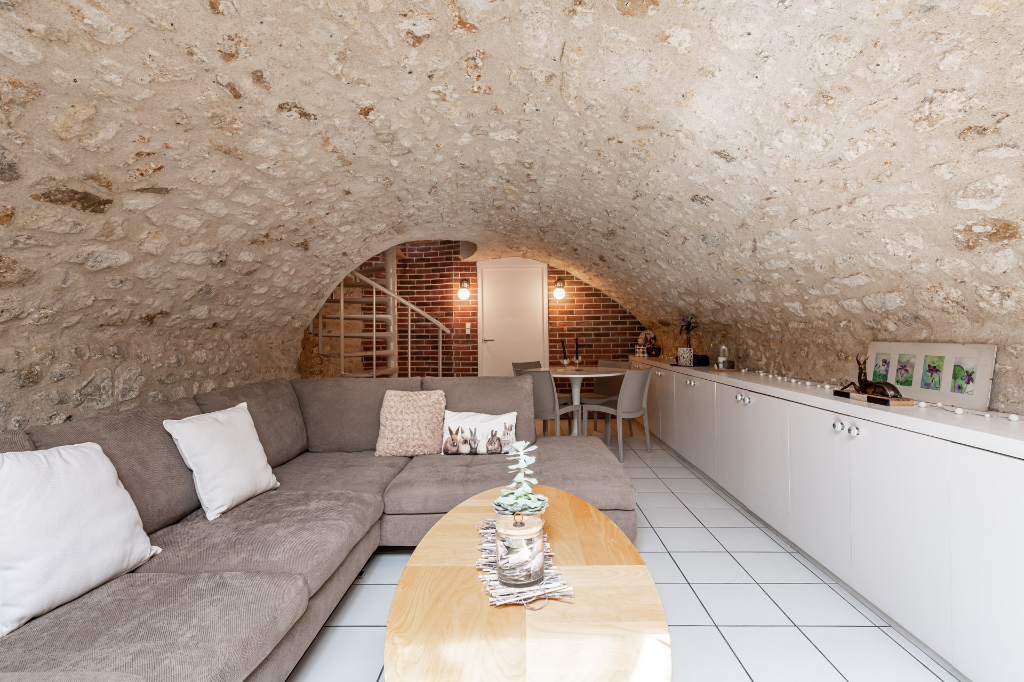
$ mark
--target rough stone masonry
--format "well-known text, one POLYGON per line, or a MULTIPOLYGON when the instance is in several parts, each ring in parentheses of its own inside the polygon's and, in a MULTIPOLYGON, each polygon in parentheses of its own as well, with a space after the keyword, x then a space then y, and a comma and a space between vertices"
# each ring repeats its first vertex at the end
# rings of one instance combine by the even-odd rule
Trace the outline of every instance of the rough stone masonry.
POLYGON ((852 356, 873 339, 998 343, 1000 349, 992 407, 1024 411, 1024 283, 1021 278, 1024 165, 1024 7, 1018 0, 312 0, 273 3, 235 0, 0 0, 0 426, 15 427, 128 408, 264 378, 295 375, 303 328, 346 271, 392 244, 417 239, 464 239, 479 243, 483 255, 527 255, 567 269, 615 297, 674 346, 675 316, 693 311, 704 323, 705 339, 727 331, 739 342, 744 365, 822 380, 852 377, 852 356))

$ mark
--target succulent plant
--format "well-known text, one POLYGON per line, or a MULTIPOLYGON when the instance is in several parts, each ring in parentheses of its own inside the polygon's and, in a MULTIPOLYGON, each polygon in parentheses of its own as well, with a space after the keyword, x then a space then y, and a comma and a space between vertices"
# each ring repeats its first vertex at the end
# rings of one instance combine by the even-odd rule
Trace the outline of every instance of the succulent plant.
POLYGON ((497 512, 510 514, 515 512, 534 513, 541 511, 549 505, 547 497, 539 493, 533 492, 533 485, 537 485, 537 479, 528 476, 534 472, 528 468, 536 461, 536 457, 529 454, 538 448, 527 441, 517 441, 512 444, 511 451, 505 458, 514 463, 508 467, 510 471, 517 471, 516 475, 510 485, 502 490, 501 495, 491 502, 497 512))

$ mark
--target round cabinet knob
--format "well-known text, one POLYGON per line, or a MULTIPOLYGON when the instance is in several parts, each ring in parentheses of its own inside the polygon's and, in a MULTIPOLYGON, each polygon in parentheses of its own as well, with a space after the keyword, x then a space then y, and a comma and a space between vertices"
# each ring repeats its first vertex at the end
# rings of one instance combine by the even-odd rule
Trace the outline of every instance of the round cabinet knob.
POLYGON ((842 432, 846 430, 846 426, 842 421, 836 420, 833 424, 833 429, 838 432, 842 432))
POLYGON ((736 394, 735 399, 737 402, 742 401, 743 397, 741 394, 736 394))
POLYGON ((848 430, 848 434, 851 436, 857 436, 861 433, 860 429, 856 426, 851 426, 848 430))
POLYGON ((751 401, 751 400, 748 396, 744 396, 741 401, 745 404, 749 404, 751 401))

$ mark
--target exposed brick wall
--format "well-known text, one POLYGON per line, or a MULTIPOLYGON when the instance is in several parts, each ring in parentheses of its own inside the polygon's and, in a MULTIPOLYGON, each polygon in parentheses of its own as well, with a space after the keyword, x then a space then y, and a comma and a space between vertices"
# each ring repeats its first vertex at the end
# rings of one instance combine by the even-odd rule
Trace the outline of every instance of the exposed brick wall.
MULTIPOLYGON (((601 291, 565 271, 548 266, 548 282, 549 292, 553 291, 557 278, 565 281, 566 296, 560 301, 549 295, 549 366, 561 368, 562 350, 561 344, 564 339, 567 356, 571 358, 575 350, 575 340, 579 339, 581 365, 594 365, 599 360, 626 360, 644 326, 627 310, 601 291)), ((559 391, 569 392, 569 380, 557 380, 559 391)), ((584 380, 583 391, 590 389, 592 383, 584 380)))
MULTIPOLYGON (((455 333, 443 336, 443 376, 476 376, 478 369, 477 344, 477 280, 475 263, 461 261, 460 243, 456 241, 409 242, 398 247, 404 258, 398 257, 398 293, 437 319, 455 333), (462 302, 456 295, 462 278, 470 280, 470 299, 462 302)), ((560 302, 549 296, 549 363, 560 368, 562 339, 571 355, 578 336, 583 364, 593 364, 602 359, 625 360, 643 326, 633 315, 604 293, 564 271, 548 266, 548 288, 550 294, 558 277, 565 279, 567 296, 560 302)), ((414 313, 412 317, 412 376, 437 376, 437 329, 414 313)), ((338 376, 338 358, 320 358, 316 353, 316 338, 307 333, 300 362, 301 376, 338 376)), ((399 359, 399 376, 408 376, 408 337, 407 308, 398 305, 399 359)), ((324 313, 337 314, 338 304, 327 301, 324 313)), ((325 339, 325 347, 337 352, 336 339, 325 339)), ((379 256, 364 263, 362 267, 382 262, 379 256)), ((368 349, 369 342, 352 342, 348 344, 368 349)), ((360 371, 349 358, 347 371, 360 371)), ((558 389, 567 391, 569 387, 566 380, 558 389)), ((337 331, 335 322, 324 327, 337 331)), ((368 308, 346 312, 370 312, 368 308)), ((367 360, 362 366, 369 371, 370 365, 367 360)))
MULTIPOLYGON (((476 263, 463 262, 460 257, 460 241, 436 241, 404 244, 399 249, 407 256, 398 260, 398 293, 425 311, 453 331, 453 335, 445 335, 443 342, 443 376, 477 376, 477 356, 476 263), (461 301, 456 294, 462 278, 469 279, 471 295, 468 301, 461 301), (466 333, 466 322, 470 323, 470 333, 466 333)), ((412 376, 436 376, 438 369, 437 356, 438 337, 437 328, 415 313, 412 317, 412 376)), ((406 308, 402 306, 399 314, 400 350, 400 376, 407 376, 408 345, 406 308)))

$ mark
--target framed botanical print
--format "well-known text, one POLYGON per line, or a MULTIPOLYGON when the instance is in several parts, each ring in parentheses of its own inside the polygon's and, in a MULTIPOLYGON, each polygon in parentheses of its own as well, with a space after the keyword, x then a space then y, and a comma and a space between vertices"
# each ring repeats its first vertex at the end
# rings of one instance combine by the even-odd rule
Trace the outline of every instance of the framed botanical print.
POLYGON ((997 346, 980 344, 905 343, 897 342, 874 342, 869 345, 867 366, 869 378, 874 381, 887 381, 895 385, 904 397, 981 411, 988 410, 997 346))

